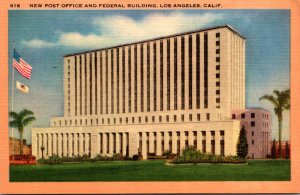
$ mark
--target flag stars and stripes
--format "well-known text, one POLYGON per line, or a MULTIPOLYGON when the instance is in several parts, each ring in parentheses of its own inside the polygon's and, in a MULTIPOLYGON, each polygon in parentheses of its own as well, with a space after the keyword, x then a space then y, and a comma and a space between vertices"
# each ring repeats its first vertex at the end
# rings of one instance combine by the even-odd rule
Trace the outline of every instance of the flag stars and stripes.
POLYGON ((23 59, 22 58, 14 48, 13 66, 20 74, 29 80, 31 76, 32 67, 23 59))

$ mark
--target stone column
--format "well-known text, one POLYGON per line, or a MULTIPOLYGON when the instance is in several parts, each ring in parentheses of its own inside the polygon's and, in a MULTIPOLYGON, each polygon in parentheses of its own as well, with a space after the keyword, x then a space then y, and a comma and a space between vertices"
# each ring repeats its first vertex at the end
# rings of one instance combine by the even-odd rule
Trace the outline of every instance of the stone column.
POLYGON ((185 147, 185 132, 184 131, 180 131, 180 153, 181 155, 182 151, 185 147))
POLYGON ((42 156, 41 148, 42 146, 42 140, 43 138, 41 132, 39 135, 39 141, 38 139, 39 143, 39 147, 37 148, 38 152, 38 155, 40 159, 42 156))
POLYGON ((173 131, 172 134, 172 151, 170 151, 171 153, 176 154, 177 152, 177 135, 176 131, 173 131))
POLYGON ((93 158, 97 156, 98 153, 99 155, 100 148, 99 150, 100 146, 100 137, 98 132, 95 132, 91 133, 91 158, 93 158))
POLYGON ((147 139, 146 132, 142 132, 142 153, 143 159, 147 159, 147 154, 146 147, 147 143, 146 140, 147 140, 146 137, 147 139))
POLYGON ((47 141, 47 135, 49 134, 45 133, 43 135, 43 140, 44 152, 43 150, 44 157, 47 157, 47 152, 48 148, 47 141))
POLYGON ((113 150, 114 144, 113 133, 110 133, 109 136, 109 155, 112 156, 113 156, 113 150))
POLYGON ((33 130, 32 135, 32 155, 36 156, 37 160, 38 158, 38 153, 37 155, 38 149, 38 144, 37 135, 33 130))
POLYGON ((154 153, 154 133, 153 132, 149 132, 149 153, 154 153))
POLYGON ((206 153, 211 153, 211 131, 207 130, 209 131, 206 131, 206 153))
POLYGON ((63 136, 63 156, 67 156, 68 153, 67 148, 67 135, 66 132, 63 136))
POLYGON ((83 135, 81 132, 79 135, 79 155, 82 156, 83 154, 83 135))
POLYGON ((161 140, 161 133, 159 130, 156 134, 156 149, 157 147, 156 155, 162 155, 161 140))
POLYGON ((78 156, 79 151, 78 150, 78 140, 77 133, 74 133, 74 156, 78 156))
POLYGON ((108 134, 107 133, 103 133, 103 155, 107 155, 107 138, 108 134))
POLYGON ((52 139, 51 135, 53 134, 49 133, 48 134, 48 147, 47 145, 48 151, 48 156, 52 156, 52 139))
POLYGON ((197 131, 197 150, 199 150, 202 154, 202 131, 197 131))
POLYGON ((122 140, 123 138, 122 143, 122 148, 123 146, 122 151, 123 154, 121 155, 125 156, 126 154, 126 149, 127 141, 127 137, 125 132, 123 132, 122 135, 122 140))
POLYGON ((62 144, 61 145, 62 141, 62 138, 61 133, 58 133, 58 139, 57 137, 58 141, 58 156, 60 156, 61 158, 62 154, 62 146, 61 148, 62 144))
POLYGON ((129 134, 129 156, 132 157, 134 155, 138 154, 138 137, 139 137, 137 132, 132 132, 130 133, 129 134))
POLYGON ((68 152, 68 156, 70 157, 74 156, 73 149, 73 139, 74 141, 73 136, 74 134, 73 133, 69 133, 68 140, 69 148, 68 146, 69 151, 68 152))
POLYGON ((91 135, 89 133, 85 133, 85 154, 88 155, 90 154, 88 153, 92 151, 89 150, 89 143, 90 139, 91 139, 89 135, 91 135))
POLYGON ((165 131, 164 138, 164 151, 169 150, 169 132, 167 131, 165 131))
POLYGON ((221 141, 220 136, 220 132, 221 131, 217 130, 215 132, 215 154, 220 155, 220 139, 221 141))

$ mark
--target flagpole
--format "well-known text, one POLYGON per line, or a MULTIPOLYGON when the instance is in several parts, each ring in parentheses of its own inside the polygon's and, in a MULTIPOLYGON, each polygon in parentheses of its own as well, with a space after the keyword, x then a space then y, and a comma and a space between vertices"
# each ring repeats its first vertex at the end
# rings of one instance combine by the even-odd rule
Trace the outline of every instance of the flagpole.
MULTIPOLYGON (((12 86, 11 91, 12 96, 11 99, 11 111, 15 110, 14 109, 13 105, 14 103, 14 68, 12 64, 12 79, 11 88, 12 86)), ((13 140, 14 142, 13 138, 14 134, 13 136, 13 128, 11 128, 12 134, 11 133, 12 138, 11 136, 12 142, 12 152, 14 155, 14 145, 13 140)), ((14 39, 13 41, 13 56, 14 54, 15 47, 14 43, 14 39)), ((14 59, 14 56, 13 57, 14 59)))

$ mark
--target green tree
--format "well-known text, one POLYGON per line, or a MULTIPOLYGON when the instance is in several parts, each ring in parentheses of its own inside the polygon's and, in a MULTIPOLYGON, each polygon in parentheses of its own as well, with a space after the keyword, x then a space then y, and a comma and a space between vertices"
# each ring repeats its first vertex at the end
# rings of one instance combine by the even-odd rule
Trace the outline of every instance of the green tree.
POLYGON ((246 134, 245 126, 243 125, 239 135, 239 137, 237 145, 237 156, 240 158, 245 159, 247 157, 248 151, 248 146, 246 134))
POLYGON ((276 157, 276 143, 275 138, 272 143, 271 151, 271 155, 272 159, 275 159, 276 157))
POLYGON ((9 122, 9 126, 13 128, 17 128, 20 136, 20 155, 24 154, 23 153, 23 136, 24 128, 30 124, 37 119, 33 116, 33 112, 29 110, 25 109, 24 109, 19 112, 20 113, 12 112, 14 111, 9 112, 9 116, 13 119, 9 122))
POLYGON ((279 155, 281 159, 282 157, 282 147, 281 143, 282 131, 283 111, 285 110, 289 110, 290 108, 290 89, 289 89, 282 91, 274 90, 273 93, 275 95, 269 95, 267 94, 259 98, 259 100, 267 100, 272 103, 274 107, 274 111, 277 116, 278 122, 279 140, 279 155))

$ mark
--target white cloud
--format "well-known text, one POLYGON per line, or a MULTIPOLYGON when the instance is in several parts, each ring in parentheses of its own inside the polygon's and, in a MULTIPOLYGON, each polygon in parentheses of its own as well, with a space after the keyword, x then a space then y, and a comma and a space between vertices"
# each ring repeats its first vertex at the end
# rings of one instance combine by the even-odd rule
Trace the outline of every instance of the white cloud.
POLYGON ((56 44, 57 43, 53 43, 38 39, 32 39, 34 40, 26 41, 22 41, 23 44, 28 47, 35 48, 50 48, 55 46, 56 44))
POLYGON ((32 47, 51 47, 55 45, 60 45, 68 47, 87 48, 99 48, 141 40, 187 31, 205 27, 210 23, 221 19, 223 14, 214 14, 210 13, 198 14, 189 14, 178 12, 173 12, 170 14, 151 14, 141 19, 137 19, 126 16, 118 15, 93 18, 93 24, 97 32, 85 35, 78 32, 67 32, 69 33, 59 32, 59 38, 56 43, 51 43, 41 40, 33 40, 25 43, 30 43, 32 47), (32 44, 33 41, 36 43, 32 44))

